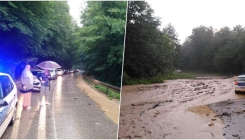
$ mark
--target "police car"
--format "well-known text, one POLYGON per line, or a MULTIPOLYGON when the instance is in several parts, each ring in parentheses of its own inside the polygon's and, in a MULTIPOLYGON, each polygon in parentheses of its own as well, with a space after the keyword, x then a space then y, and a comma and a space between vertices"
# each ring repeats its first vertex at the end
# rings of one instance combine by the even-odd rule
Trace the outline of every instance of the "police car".
POLYGON ((0 73, 0 138, 10 123, 11 126, 12 125, 14 124, 16 115, 18 101, 17 94, 17 88, 14 82, 10 76, 8 74, 0 73))
POLYGON ((242 92, 240 91, 245 92, 245 75, 239 75, 235 81, 235 93, 242 92))

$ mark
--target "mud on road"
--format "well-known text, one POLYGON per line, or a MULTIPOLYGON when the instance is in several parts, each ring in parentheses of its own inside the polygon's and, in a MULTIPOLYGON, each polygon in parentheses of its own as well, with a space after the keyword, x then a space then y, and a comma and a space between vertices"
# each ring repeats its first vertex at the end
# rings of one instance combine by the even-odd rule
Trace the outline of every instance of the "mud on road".
POLYGON ((230 78, 220 77, 200 77, 202 78, 190 79, 169 80, 161 84, 144 85, 124 86, 122 89, 120 114, 119 131, 118 137, 121 138, 211 138, 226 138, 224 131, 225 125, 220 117, 216 117, 217 113, 211 109, 208 105, 222 101, 245 98, 245 94, 234 94, 234 81, 235 77, 230 78))
POLYGON ((225 126, 223 129, 223 136, 228 139, 236 139, 236 138, 240 139, 244 139, 245 137, 245 132, 244 134, 245 126, 245 120, 244 122, 245 114, 245 100, 243 99, 239 99, 235 100, 228 100, 216 103, 209 105, 216 113, 217 114, 215 117, 221 118, 225 124, 225 126))

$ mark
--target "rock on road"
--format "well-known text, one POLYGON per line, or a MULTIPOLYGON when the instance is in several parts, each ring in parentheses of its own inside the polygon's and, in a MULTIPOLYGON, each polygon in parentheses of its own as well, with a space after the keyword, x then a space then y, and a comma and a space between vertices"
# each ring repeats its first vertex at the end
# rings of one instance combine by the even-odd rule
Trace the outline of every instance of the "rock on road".
POLYGON ((102 139, 117 138, 117 125, 105 115, 103 111, 100 110, 96 103, 77 87, 76 74, 67 75, 61 76, 51 82, 50 96, 49 98, 51 105, 47 106, 40 107, 38 103, 39 96, 39 92, 33 92, 32 97, 31 110, 22 109, 21 104, 22 96, 19 97, 19 102, 15 124, 13 126, 9 126, 4 133, 1 138, 6 139, 35 139, 39 138, 44 139, 95 139, 99 138, 102 139))

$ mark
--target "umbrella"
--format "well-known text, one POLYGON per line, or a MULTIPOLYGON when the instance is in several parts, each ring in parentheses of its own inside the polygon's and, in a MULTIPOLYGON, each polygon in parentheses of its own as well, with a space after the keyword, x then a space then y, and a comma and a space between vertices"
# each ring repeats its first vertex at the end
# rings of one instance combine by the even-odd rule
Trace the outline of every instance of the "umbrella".
POLYGON ((40 63, 37 65, 37 66, 43 69, 54 69, 61 68, 61 66, 55 62, 53 61, 44 61, 40 63))

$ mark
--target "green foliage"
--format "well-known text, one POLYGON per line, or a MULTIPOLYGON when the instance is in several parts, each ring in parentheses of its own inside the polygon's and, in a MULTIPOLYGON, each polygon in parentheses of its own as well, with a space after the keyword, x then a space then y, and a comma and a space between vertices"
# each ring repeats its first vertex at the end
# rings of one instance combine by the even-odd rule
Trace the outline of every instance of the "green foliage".
POLYGON ((72 65, 77 62, 71 61, 77 54, 73 53, 78 49, 75 44, 73 40, 77 40, 76 36, 71 36, 76 32, 73 28, 75 26, 69 14, 69 7, 67 3, 68 2, 56 1, 11 1, 9 2, 5 1, 0 1, 0 47, 1 57, 3 54, 9 58, 15 58, 36 57, 40 58, 39 61, 48 60, 52 60, 56 61, 61 65, 65 67, 72 67, 70 66, 66 66, 67 62, 72 65))
POLYGON ((175 73, 177 79, 191 79, 196 77, 192 74, 188 73, 175 73))
POLYGON ((160 74, 160 73, 153 77, 147 78, 142 78, 138 79, 129 77, 126 73, 124 73, 123 78, 123 84, 126 85, 144 84, 150 84, 159 83, 163 83, 165 79, 166 80, 183 79, 190 79, 195 78, 195 76, 189 73, 176 73, 160 74))
POLYGON ((107 95, 110 99, 118 99, 119 101, 120 97, 120 93, 118 92, 114 92, 116 91, 107 88, 107 87, 101 85, 95 84, 94 86, 94 83, 93 83, 89 80, 86 78, 84 78, 85 81, 91 85, 93 85, 97 90, 101 91, 107 95))
POLYGON ((80 50, 81 54, 80 57, 83 64, 88 75, 92 75, 97 78, 97 79, 111 84, 120 87, 121 83, 122 63, 124 43, 125 22, 126 18, 126 2, 118 1, 104 1, 96 2, 88 1, 86 9, 82 13, 81 17, 83 26, 79 35, 81 40, 80 45, 81 43, 80 50))
POLYGON ((208 28, 203 26, 198 27, 194 29, 192 35, 188 37, 188 38, 184 43, 181 49, 182 66, 183 69, 190 70, 198 71, 199 70, 203 70, 207 72, 215 72, 233 74, 238 74, 244 72, 245 68, 244 62, 245 56, 244 58, 245 48, 245 41, 244 43, 245 32, 243 26, 237 25, 232 31, 229 27, 225 27, 215 32, 212 27, 208 28))
MULTIPOLYGON (((149 80, 154 79, 152 81, 162 82, 163 80, 156 75, 170 73, 179 66, 179 50, 180 46, 178 42, 177 35, 172 25, 171 24, 166 27, 162 31, 158 29, 160 22, 159 18, 153 16, 153 11, 147 3, 142 1, 129 1, 128 6, 127 20, 126 37, 125 47, 124 64, 124 74, 127 73, 124 77, 127 81, 128 76, 134 79, 141 79, 139 83, 146 83, 145 79, 149 80), (154 78, 148 78, 152 76, 154 78), (158 77, 155 80, 154 77, 158 77)), ((127 82, 125 83, 125 80, 123 80, 125 85, 127 82)))
POLYGON ((95 85, 95 88, 101 91, 107 95, 110 99, 118 99, 119 101, 120 97, 120 93, 114 91, 109 89, 106 89, 108 88, 101 85, 95 85))

